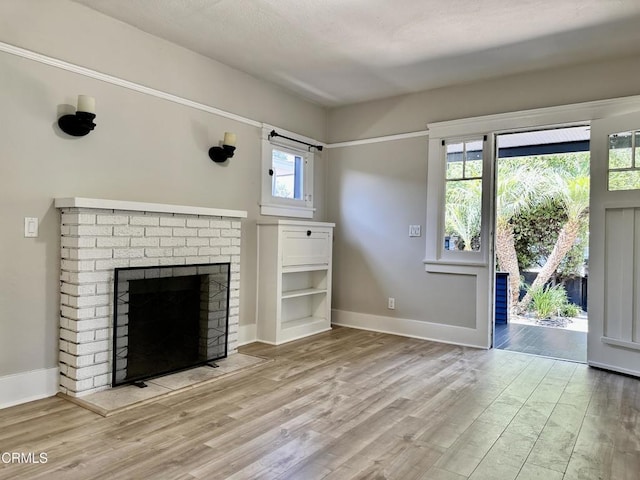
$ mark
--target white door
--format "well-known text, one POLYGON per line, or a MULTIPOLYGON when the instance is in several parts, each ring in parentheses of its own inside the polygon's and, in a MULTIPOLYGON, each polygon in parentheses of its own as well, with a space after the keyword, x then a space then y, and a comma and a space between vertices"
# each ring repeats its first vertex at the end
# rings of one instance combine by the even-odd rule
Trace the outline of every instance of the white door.
POLYGON ((640 377, 640 112, 627 115, 594 120, 591 129, 591 190, 590 215, 589 290, 589 304, 588 363, 594 366, 634 375, 640 377))

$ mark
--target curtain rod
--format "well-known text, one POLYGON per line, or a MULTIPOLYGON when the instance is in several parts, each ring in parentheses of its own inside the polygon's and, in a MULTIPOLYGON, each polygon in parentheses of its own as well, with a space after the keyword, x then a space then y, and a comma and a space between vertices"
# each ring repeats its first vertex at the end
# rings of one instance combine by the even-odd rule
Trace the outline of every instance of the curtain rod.
POLYGON ((292 141, 306 145, 311 149, 311 148, 315 148, 319 151, 323 151, 323 146, 321 145, 316 145, 299 140, 279 134, 274 130, 272 130, 269 135, 269 138, 275 137, 279 137, 292 141))

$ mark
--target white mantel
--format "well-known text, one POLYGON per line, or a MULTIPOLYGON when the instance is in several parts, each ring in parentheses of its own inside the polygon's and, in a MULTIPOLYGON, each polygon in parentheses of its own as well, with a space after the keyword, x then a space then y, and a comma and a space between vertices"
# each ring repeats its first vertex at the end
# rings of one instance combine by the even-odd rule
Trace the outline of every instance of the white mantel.
POLYGON ((246 211, 223 209, 195 206, 153 203, 129 201, 102 199, 78 197, 67 197, 65 198, 56 198, 54 203, 56 208, 88 208, 133 211, 141 211, 163 213, 215 216, 227 217, 244 218, 248 217, 246 211))

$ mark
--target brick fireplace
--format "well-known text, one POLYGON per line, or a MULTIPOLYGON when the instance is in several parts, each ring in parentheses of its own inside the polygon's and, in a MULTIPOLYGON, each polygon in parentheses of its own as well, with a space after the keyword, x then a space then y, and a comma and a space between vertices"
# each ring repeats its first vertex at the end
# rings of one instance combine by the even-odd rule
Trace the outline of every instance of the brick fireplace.
POLYGON ((116 268, 174 266, 220 263, 230 263, 228 330, 228 354, 236 353, 238 338, 240 279, 240 251, 241 219, 248 215, 245 211, 227 210, 210 208, 84 198, 57 198, 54 205, 61 210, 61 264, 60 329, 60 391, 71 396, 81 396, 110 388, 112 379, 114 274, 116 268))

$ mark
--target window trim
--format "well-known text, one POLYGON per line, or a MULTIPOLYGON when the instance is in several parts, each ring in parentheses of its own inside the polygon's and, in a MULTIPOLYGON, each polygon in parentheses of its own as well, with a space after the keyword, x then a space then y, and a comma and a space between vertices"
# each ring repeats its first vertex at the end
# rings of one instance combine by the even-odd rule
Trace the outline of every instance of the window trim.
POLYGON ((437 186, 430 183, 428 192, 427 207, 427 225, 438 225, 426 235, 426 249, 424 263, 435 265, 487 266, 488 262, 490 246, 490 221, 489 217, 493 186, 491 180, 493 148, 493 135, 480 133, 461 136, 429 137, 429 159, 437 159, 428 162, 428 178, 438 179, 437 186), (444 248, 445 229, 447 170, 447 145, 455 143, 463 143, 481 140, 483 146, 482 159, 482 205, 480 239, 480 251, 448 250, 444 248))
MULTIPOLYGON (((314 204, 313 180, 314 162, 314 153, 311 148, 302 147, 299 143, 279 137, 270 137, 270 132, 276 127, 265 125, 262 130, 261 193, 260 211, 261 215, 274 216, 283 216, 299 218, 312 218, 315 211, 314 204), (273 150, 277 150, 304 158, 302 176, 304 198, 300 200, 273 196, 273 177, 268 173, 272 166, 273 150)), ((278 128, 279 132, 291 137, 300 139, 309 143, 319 143, 316 141, 278 128)))

